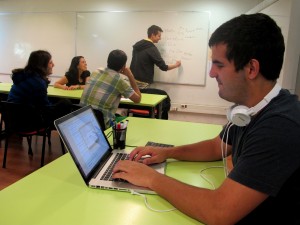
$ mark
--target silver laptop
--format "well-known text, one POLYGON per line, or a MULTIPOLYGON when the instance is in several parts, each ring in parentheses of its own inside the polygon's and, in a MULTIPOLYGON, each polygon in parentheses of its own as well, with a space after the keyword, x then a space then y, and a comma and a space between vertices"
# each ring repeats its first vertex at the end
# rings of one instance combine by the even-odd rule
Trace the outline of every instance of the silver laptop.
MULTIPOLYGON (((111 172, 116 162, 120 159, 125 159, 129 156, 122 150, 113 150, 98 122, 91 106, 85 106, 65 116, 54 121, 54 123, 60 136, 72 157, 82 177, 87 185, 92 188, 96 188, 123 191, 134 191, 142 193, 155 194, 155 192, 147 188, 136 186, 125 181, 115 180, 111 179, 111 172)), ((157 171, 164 174, 165 172, 166 162, 158 164, 150 165, 157 171)))

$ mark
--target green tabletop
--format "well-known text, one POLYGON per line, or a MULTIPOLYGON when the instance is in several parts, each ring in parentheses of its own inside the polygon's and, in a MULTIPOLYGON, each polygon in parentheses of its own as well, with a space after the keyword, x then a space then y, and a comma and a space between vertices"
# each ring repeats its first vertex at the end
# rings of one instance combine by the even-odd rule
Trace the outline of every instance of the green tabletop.
MULTIPOLYGON (((117 225, 124 225, 128 224, 135 225, 160 225, 174 224, 187 225, 202 224, 185 215, 177 210, 170 212, 161 213, 152 211, 147 208, 142 197, 125 192, 93 189, 87 187, 81 177, 69 154, 65 155, 1 191, 0 192, 0 224, 7 224, 11 225, 18 224, 44 225, 63 224, 82 225, 86 224, 117 225)), ((147 141, 153 141, 178 145, 191 143, 213 137, 220 132, 222 126, 205 124, 184 122, 165 120, 157 120, 138 118, 129 118, 126 145, 145 145, 147 141)), ((222 165, 221 161, 204 163, 198 162, 182 162, 170 160, 167 165, 167 175, 196 186, 208 188, 212 188, 212 185, 200 176, 200 171, 205 168, 222 165)), ((217 188, 224 179, 223 169, 216 169, 212 168, 206 170, 204 174, 217 188)), ((157 195, 147 195, 148 201, 153 208, 162 210, 172 208, 172 205, 157 195)))
MULTIPOLYGON (((162 95, 150 94, 142 93, 142 98, 140 103, 135 103, 128 99, 121 99, 121 100, 120 104, 125 105, 133 106, 137 106, 154 107, 161 103, 167 96, 166 95, 162 95)), ((83 90, 65 90, 57 88, 52 87, 54 86, 49 85, 48 89, 47 89, 49 98, 50 97, 65 98, 72 99, 76 99, 80 100, 83 90)), ((10 83, 0 83, 0 93, 7 94, 8 94, 11 88, 12 84, 10 83)))
POLYGON ((0 93, 8 94, 11 88, 12 84, 10 83, 0 83, 0 93))
POLYGON ((82 89, 78 90, 65 90, 57 88, 54 87, 49 85, 47 90, 48 92, 48 96, 51 97, 63 98, 74 99, 80 100, 83 91, 82 89))
MULTIPOLYGON (((76 99, 80 99, 82 94, 82 90, 64 90, 57 88, 52 87, 54 86, 48 86, 47 92, 48 90, 48 96, 51 97, 63 98, 76 99)), ((0 93, 7 94, 9 93, 12 85, 12 83, 0 83, 0 93)))

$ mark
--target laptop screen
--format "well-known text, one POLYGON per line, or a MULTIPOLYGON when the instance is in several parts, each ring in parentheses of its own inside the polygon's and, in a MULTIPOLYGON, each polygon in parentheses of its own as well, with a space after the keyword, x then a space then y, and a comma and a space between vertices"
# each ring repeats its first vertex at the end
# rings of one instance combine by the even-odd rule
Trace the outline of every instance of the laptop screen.
POLYGON ((87 182, 90 176, 98 166, 106 157, 112 150, 110 145, 108 142, 104 133, 101 129, 91 107, 92 106, 86 106, 69 114, 55 121, 55 125, 57 128, 64 142, 73 158, 83 177, 86 182, 87 182))

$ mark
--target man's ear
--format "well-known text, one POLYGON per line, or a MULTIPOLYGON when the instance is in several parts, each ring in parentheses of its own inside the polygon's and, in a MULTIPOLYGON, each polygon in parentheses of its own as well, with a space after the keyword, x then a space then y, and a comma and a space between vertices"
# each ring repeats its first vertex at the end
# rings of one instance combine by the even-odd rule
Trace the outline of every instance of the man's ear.
POLYGON ((251 59, 249 62, 248 67, 248 75, 249 79, 253 79, 256 78, 260 71, 260 66, 259 61, 255 59, 251 59))
POLYGON ((150 37, 148 38, 153 41, 155 38, 155 34, 152 33, 150 37))
POLYGON ((124 73, 126 66, 126 64, 117 72, 124 73))

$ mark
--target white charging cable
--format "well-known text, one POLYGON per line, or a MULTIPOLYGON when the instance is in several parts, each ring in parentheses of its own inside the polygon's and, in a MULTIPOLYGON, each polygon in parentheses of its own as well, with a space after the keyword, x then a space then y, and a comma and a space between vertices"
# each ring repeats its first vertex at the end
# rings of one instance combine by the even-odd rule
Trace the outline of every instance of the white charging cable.
POLYGON ((133 190, 131 190, 131 194, 133 195, 137 195, 140 196, 144 198, 144 202, 147 208, 155 212, 168 212, 176 210, 176 208, 173 208, 164 210, 160 210, 152 208, 149 204, 147 199, 146 195, 140 193, 133 190))
POLYGON ((226 178, 228 176, 228 172, 227 159, 226 159, 228 151, 228 147, 227 143, 228 143, 229 132, 230 128, 235 124, 233 124, 229 122, 226 125, 222 138, 221 149, 222 156, 222 160, 224 165, 224 173, 226 178), (226 134, 225 149, 224 151, 224 138, 226 134))
POLYGON ((219 168, 224 168, 224 166, 212 166, 210 167, 205 168, 201 170, 200 169, 200 174, 201 178, 205 180, 207 182, 212 186, 213 190, 217 189, 216 188, 213 182, 206 177, 202 174, 203 172, 204 171, 208 169, 219 168))
MULTIPOLYGON (((230 128, 235 124, 228 122, 226 125, 225 130, 222 137, 221 149, 223 164, 225 166, 213 166, 205 168, 200 171, 200 176, 213 187, 214 191, 216 189, 215 186, 212 181, 211 181, 202 174, 204 170, 215 168, 224 168, 224 173, 226 178, 228 174, 227 161, 226 159, 227 155, 227 145, 229 133, 230 128), (224 138, 226 134, 225 149, 224 151, 224 138)), ((147 208, 155 212, 168 212, 173 211, 178 209, 175 208, 163 210, 158 210, 151 207, 148 202, 146 195, 140 193, 133 190, 131 192, 132 195, 136 195, 140 196, 144 198, 144 202, 147 208)))

